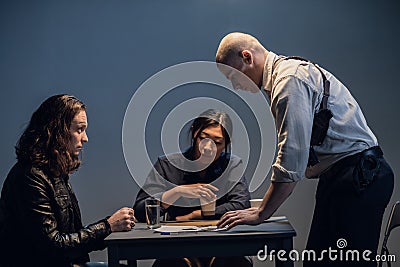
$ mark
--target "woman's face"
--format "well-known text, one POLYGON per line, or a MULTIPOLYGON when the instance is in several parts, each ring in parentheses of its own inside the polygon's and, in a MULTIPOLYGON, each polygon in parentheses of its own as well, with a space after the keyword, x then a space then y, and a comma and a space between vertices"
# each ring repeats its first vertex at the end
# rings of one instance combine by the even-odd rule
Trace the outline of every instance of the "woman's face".
MULTIPOLYGON (((220 125, 216 126, 210 126, 202 130, 198 136, 197 140, 195 140, 195 148, 196 146, 195 155, 195 159, 204 164, 209 164, 213 162, 218 159, 221 153, 225 148, 225 139, 223 135, 222 129, 220 125)), ((195 133, 196 137, 198 133, 195 133)))
POLYGON ((83 147, 83 143, 87 142, 88 138, 86 133, 86 129, 88 124, 87 121, 86 112, 82 109, 73 119, 71 123, 69 131, 70 131, 71 136, 70 145, 71 155, 77 157, 79 156, 79 154, 83 147))

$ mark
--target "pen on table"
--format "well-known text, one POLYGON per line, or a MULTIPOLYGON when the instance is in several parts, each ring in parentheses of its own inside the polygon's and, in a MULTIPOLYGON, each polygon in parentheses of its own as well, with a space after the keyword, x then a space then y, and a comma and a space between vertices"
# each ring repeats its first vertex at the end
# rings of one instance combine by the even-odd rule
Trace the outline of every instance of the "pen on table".
POLYGON ((186 231, 188 232, 160 232, 161 235, 179 235, 192 234, 196 234, 199 232, 190 231, 186 231))
POLYGON ((160 232, 161 235, 177 235, 180 233, 176 232, 160 232))

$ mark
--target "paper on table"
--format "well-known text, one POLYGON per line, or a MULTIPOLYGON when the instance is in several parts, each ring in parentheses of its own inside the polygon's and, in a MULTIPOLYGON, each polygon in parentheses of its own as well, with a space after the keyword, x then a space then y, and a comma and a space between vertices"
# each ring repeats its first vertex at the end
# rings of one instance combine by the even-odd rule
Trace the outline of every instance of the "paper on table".
MULTIPOLYGON (((221 228, 217 228, 217 226, 213 225, 209 226, 186 225, 179 225, 179 223, 175 223, 177 224, 172 224, 164 225, 158 228, 154 229, 155 232, 164 233, 181 233, 190 232, 211 231, 216 232, 221 231, 225 231, 228 229, 225 227, 221 228)), ((266 222, 277 222, 286 220, 288 219, 284 216, 276 216, 278 217, 273 217, 269 218, 266 222)), ((248 226, 251 230, 256 231, 257 227, 252 226, 248 226)), ((238 230, 242 227, 246 227, 247 226, 236 226, 238 227, 233 228, 238 230)), ((247 227, 246 229, 248 231, 247 227)), ((203 224, 204 225, 204 221, 203 224)))
POLYGON ((276 222, 280 221, 287 220, 286 216, 274 216, 276 217, 271 217, 267 220, 265 221, 268 222, 276 222))
POLYGON ((201 227, 210 226, 216 226, 218 222, 218 220, 193 220, 191 221, 167 221, 163 223, 164 225, 171 226, 197 226, 201 227))
POLYGON ((153 230, 156 232, 166 232, 171 233, 188 232, 195 232, 199 231, 198 228, 199 227, 193 226, 194 227, 190 226, 191 227, 185 226, 168 226, 164 225, 162 226, 153 230))
POLYGON ((217 226, 208 226, 204 227, 192 226, 168 226, 164 225, 160 227, 153 230, 156 232, 165 233, 180 233, 191 232, 210 231, 222 231, 227 229, 221 228, 217 228, 217 226))

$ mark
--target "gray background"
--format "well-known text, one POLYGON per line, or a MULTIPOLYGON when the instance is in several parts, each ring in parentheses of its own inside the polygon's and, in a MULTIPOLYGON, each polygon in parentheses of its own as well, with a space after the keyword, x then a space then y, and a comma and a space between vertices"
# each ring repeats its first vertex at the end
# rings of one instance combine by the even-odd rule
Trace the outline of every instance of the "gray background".
MULTIPOLYGON (((131 206, 139 188, 130 176, 123 157, 121 141, 121 132, 124 113, 131 97, 140 84, 156 72, 177 63, 196 60, 213 60, 217 45, 224 34, 233 31, 248 32, 258 37, 267 48, 279 54, 304 56, 322 65, 342 80, 349 88, 362 107, 369 124, 378 138, 387 158, 396 173, 400 172, 398 108, 400 95, 397 80, 400 67, 400 57, 398 53, 400 30, 400 6, 398 1, 357 1, 353 0, 327 1, 235 1, 102 1, 14 1, 0 1, 0 106, 1 130, 0 179, 1 185, 10 167, 15 163, 14 145, 29 120, 32 113, 46 97, 63 92, 75 95, 87 104, 89 120, 89 142, 86 146, 83 166, 72 178, 73 186, 79 198, 84 222, 89 223, 102 218, 123 206, 131 206)), ((313 209, 316 180, 304 180, 299 185, 292 196, 276 213, 288 216, 299 235, 295 238, 295 248, 300 249, 304 248, 313 209)), ((400 258, 399 229, 389 242, 395 255, 400 258)), ((106 260, 106 252, 92 253, 92 260, 106 260)), ((252 196, 261 198, 268 185, 268 181, 252 196)), ((400 194, 396 177, 396 188, 390 204, 400 199, 400 194)), ((158 148, 154 148, 154 154, 163 153, 158 148)))

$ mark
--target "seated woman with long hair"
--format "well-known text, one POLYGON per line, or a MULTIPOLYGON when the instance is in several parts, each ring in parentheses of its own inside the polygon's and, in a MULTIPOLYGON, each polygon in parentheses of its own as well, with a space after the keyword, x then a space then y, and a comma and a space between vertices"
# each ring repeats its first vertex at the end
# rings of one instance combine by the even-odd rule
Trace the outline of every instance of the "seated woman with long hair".
MULTIPOLYGON (((136 219, 145 223, 145 200, 151 197, 161 199, 161 216, 166 215, 167 220, 174 220, 178 221, 206 219, 219 219, 226 211, 250 208, 248 185, 244 176, 244 167, 241 159, 229 152, 231 142, 232 122, 227 113, 209 109, 198 116, 193 122, 190 128, 191 146, 185 152, 166 155, 158 158, 143 187, 138 193, 134 207, 136 219), (200 199, 207 201, 216 201, 215 215, 208 215, 201 211, 200 199)), ((153 266, 253 266, 250 260, 243 257, 204 258, 157 260, 153 266)))
MULTIPOLYGON (((47 267, 87 266, 89 262, 89 252, 105 248, 104 240, 111 232, 120 231, 129 231, 134 225, 134 214, 132 208, 122 208, 112 215, 89 225, 83 226, 78 202, 69 181, 69 175, 77 170, 80 165, 79 156, 84 144, 89 141, 86 132, 88 126, 86 111, 86 107, 83 102, 70 95, 56 95, 46 99, 33 114, 29 123, 19 140, 16 147, 17 162, 10 171, 3 185, 0 201, 0 266, 5 267, 34 266, 47 267)), ((91 262, 89 266, 97 266, 91 262)))

